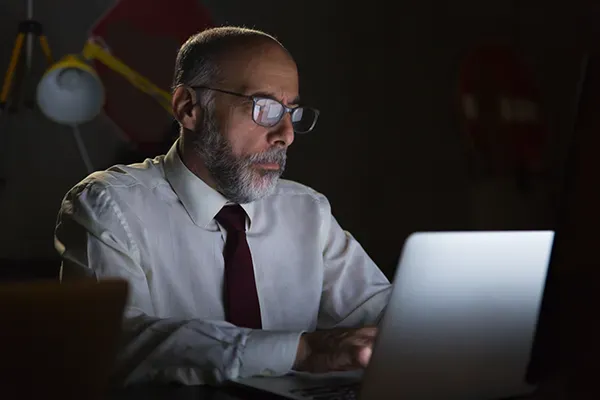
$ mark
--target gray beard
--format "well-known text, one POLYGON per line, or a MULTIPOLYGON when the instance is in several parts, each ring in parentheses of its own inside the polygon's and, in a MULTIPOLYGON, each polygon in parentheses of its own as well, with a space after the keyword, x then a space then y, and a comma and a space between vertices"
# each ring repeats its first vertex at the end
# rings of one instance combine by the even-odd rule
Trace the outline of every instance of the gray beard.
POLYGON ((226 198, 230 201, 239 204, 249 203, 271 194, 274 190, 285 167, 286 159, 286 148, 280 147, 273 147, 265 152, 239 157, 234 154, 231 145, 221 134, 211 112, 205 112, 202 124, 195 130, 194 149, 201 156, 208 171, 216 184, 216 189, 226 198), (277 163, 282 167, 278 170, 259 170, 252 165, 259 163, 277 163))

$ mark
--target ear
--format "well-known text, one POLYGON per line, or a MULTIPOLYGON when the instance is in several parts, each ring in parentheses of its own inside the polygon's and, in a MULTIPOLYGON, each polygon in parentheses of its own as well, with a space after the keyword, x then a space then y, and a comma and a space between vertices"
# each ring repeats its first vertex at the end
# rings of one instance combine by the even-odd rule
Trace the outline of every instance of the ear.
POLYGON ((201 112, 201 107, 196 107, 197 101, 195 92, 191 89, 184 86, 178 86, 172 96, 172 108, 174 115, 177 120, 185 129, 192 130, 196 127, 196 122, 200 116, 201 112))

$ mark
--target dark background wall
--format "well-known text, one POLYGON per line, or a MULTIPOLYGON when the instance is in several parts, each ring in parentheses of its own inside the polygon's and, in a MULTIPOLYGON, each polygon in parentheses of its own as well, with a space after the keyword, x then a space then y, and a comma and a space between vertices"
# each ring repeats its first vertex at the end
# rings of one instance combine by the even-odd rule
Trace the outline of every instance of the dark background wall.
MULTIPOLYGON (((218 23, 252 26, 275 34, 290 50, 299 64, 303 98, 322 110, 322 119, 312 135, 297 137, 291 151, 287 175, 328 195, 340 224, 353 233, 387 274, 393 272, 402 242, 409 233, 420 230, 548 228, 553 226, 563 164, 574 124, 575 96, 581 61, 580 38, 585 26, 581 16, 587 9, 577 2, 532 0, 515 3, 500 1, 457 0, 449 3, 430 0, 395 2, 373 0, 354 7, 345 1, 306 1, 284 6, 280 1, 204 0, 218 23), (474 181, 470 175, 454 106, 458 70, 461 59, 473 45, 492 40, 511 42, 525 55, 540 88, 552 139, 548 154, 555 167, 546 178, 537 180, 529 192, 520 192, 510 180, 474 181)), ((2 165, 7 184, 0 193, 0 258, 22 259, 54 257, 53 232, 55 217, 63 194, 87 174, 69 129, 52 123, 36 112, 26 111, 0 119, 2 165)), ((55 57, 81 50, 91 24, 114 3, 108 0, 36 2, 35 17, 43 23, 55 57)), ((127 145, 108 119, 101 117, 80 127, 95 167, 101 169, 121 161, 118 156, 127 145)), ((17 24, 25 15, 25 1, 7 0, 0 2, 0 71, 7 66, 17 24)), ((37 72, 43 72, 43 59, 36 53, 37 72)))

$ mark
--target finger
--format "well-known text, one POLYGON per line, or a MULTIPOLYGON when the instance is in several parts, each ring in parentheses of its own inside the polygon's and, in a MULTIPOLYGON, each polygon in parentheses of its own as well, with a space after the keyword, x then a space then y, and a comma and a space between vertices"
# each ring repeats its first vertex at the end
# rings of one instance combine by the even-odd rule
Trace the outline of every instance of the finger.
POLYGON ((353 347, 372 347, 374 343, 375 338, 370 336, 354 336, 350 338, 349 338, 346 344, 353 347))
POLYGON ((378 332, 378 328, 375 326, 370 326, 368 327, 364 327, 360 328, 357 330, 357 334, 364 336, 374 337, 376 336, 378 332))
POLYGON ((344 371, 356 369, 358 368, 355 355, 353 351, 343 351, 330 354, 324 358, 325 369, 328 371, 344 371))
POLYGON ((357 329, 343 339, 341 342, 342 345, 361 346, 372 345, 376 337, 377 332, 377 328, 368 327, 370 328, 361 328, 357 329))
POLYGON ((368 346, 364 347, 361 347, 357 349, 355 358, 356 362, 356 363, 359 367, 366 368, 370 361, 372 354, 372 347, 368 346))

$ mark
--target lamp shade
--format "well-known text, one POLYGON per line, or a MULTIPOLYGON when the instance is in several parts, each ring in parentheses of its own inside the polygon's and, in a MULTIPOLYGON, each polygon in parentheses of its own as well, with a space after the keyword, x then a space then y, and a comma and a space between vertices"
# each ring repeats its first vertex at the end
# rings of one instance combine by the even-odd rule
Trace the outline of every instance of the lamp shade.
POLYGON ((91 120, 101 112, 105 99, 104 89, 101 81, 93 68, 76 56, 68 55, 50 68, 43 76, 38 85, 36 95, 38 104, 43 114, 50 119, 60 124, 75 125, 91 120))

